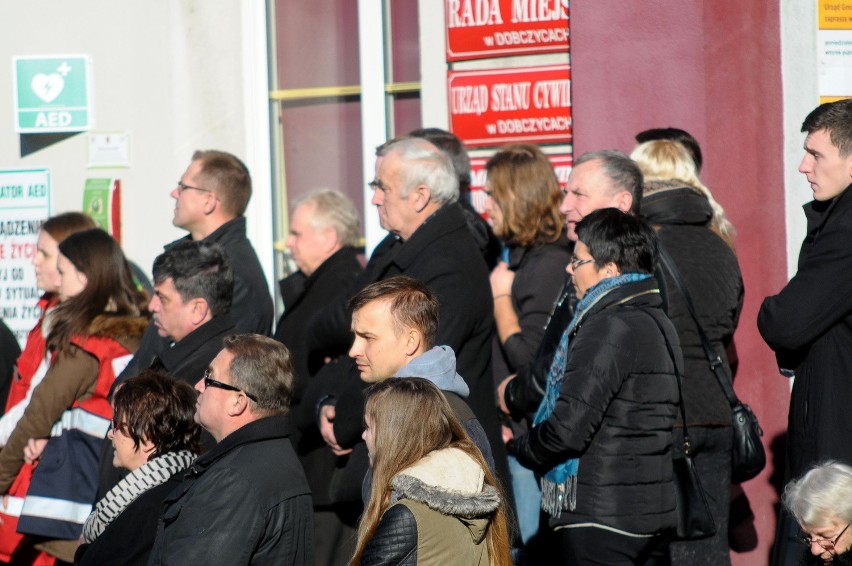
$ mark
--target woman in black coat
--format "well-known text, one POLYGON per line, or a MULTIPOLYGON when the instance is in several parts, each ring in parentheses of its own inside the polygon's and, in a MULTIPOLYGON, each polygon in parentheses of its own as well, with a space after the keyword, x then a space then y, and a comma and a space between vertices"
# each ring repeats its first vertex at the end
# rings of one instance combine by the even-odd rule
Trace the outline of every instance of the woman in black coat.
POLYGON ((652 229, 642 220, 609 207, 591 213, 577 224, 578 240, 568 269, 579 301, 574 317, 562 337, 547 377, 547 391, 528 434, 516 439, 517 459, 542 477, 542 509, 549 515, 555 538, 562 546, 561 562, 567 564, 645 564, 668 563, 668 538, 675 525, 675 498, 672 474, 672 431, 677 412, 678 398, 675 364, 681 363, 676 332, 663 311, 659 289, 652 274, 657 253, 656 237, 652 229))
POLYGON ((113 424, 108 435, 115 447, 114 466, 128 469, 130 473, 98 502, 82 529, 84 542, 75 553, 75 565, 117 564, 142 566, 147 564, 154 540, 162 502, 182 480, 184 471, 191 465, 200 450, 201 429, 194 419, 197 394, 194 389, 186 383, 173 380, 163 373, 149 370, 123 383, 115 394, 113 424))
MULTIPOLYGON (((743 281, 733 246, 734 231, 719 205, 697 177, 694 163, 685 147, 676 142, 659 140, 640 144, 632 153, 646 178, 641 205, 642 215, 657 231, 660 244, 670 255, 686 286, 698 318, 711 346, 731 375, 727 354, 743 303, 743 281)), ((672 543, 670 548, 673 564, 708 565, 730 565, 728 533, 731 474, 732 418, 730 406, 715 374, 710 368, 696 325, 672 276, 665 268, 664 272, 668 315, 678 332, 684 358, 683 400, 696 469, 708 498, 716 527, 716 534, 710 538, 672 543)), ((682 445, 678 423, 675 448, 678 452, 682 445)))
MULTIPOLYGON (((492 351, 493 375, 497 385, 533 361, 556 301, 566 282, 565 267, 570 259, 571 249, 564 231, 564 219, 558 210, 562 195, 552 166, 540 149, 533 145, 511 145, 500 150, 486 163, 487 177, 485 188, 488 195, 485 206, 494 232, 504 243, 504 259, 492 271, 490 278, 496 328, 492 351)), ((540 493, 534 475, 517 463, 510 451, 509 460, 521 540, 526 545, 538 531, 540 493)), ((524 424, 516 422, 504 427, 504 439, 527 432, 524 424)))

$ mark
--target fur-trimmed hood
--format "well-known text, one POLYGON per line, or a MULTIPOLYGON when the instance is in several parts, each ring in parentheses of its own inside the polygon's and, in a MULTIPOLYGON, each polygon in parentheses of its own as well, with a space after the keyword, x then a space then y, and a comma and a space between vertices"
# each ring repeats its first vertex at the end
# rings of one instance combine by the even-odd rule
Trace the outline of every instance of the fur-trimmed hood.
POLYGON ((107 314, 102 314, 95 317, 89 326, 86 333, 94 336, 101 336, 116 339, 141 337, 149 323, 148 317, 138 316, 107 314))
POLYGON ((500 504, 500 495, 493 486, 484 484, 484 473, 480 465, 462 450, 452 447, 432 452, 412 466, 402 471, 394 477, 391 483, 393 490, 392 504, 404 499, 418 501, 443 514, 456 517, 466 525, 474 541, 479 542, 484 538, 491 516, 500 504))

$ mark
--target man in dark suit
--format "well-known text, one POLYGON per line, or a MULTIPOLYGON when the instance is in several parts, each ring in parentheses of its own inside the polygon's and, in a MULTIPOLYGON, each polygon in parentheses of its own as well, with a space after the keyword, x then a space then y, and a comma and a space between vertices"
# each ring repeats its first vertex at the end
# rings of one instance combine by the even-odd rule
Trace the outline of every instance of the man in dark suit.
POLYGON ((336 504, 329 499, 329 486, 336 458, 326 447, 316 423, 315 406, 319 394, 311 381, 328 360, 345 354, 349 345, 331 343, 320 349, 309 351, 306 345, 308 334, 305 330, 313 317, 324 307, 345 293, 363 268, 357 257, 356 247, 360 238, 360 224, 354 204, 341 192, 330 189, 321 189, 307 194, 293 203, 288 237, 286 244, 299 270, 279 282, 285 310, 278 322, 274 338, 283 343, 292 353, 294 368, 293 416, 294 430, 291 438, 311 488, 314 517, 314 554, 317 564, 347 564, 353 553, 360 506, 336 504))

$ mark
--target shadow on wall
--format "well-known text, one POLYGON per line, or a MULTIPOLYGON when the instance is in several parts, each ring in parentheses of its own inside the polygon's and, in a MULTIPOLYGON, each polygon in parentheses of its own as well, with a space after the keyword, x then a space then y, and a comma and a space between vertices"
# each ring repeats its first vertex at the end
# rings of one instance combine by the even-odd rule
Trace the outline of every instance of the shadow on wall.
POLYGON ((20 134, 20 155, 22 158, 52 145, 79 134, 80 132, 66 132, 61 133, 20 134))

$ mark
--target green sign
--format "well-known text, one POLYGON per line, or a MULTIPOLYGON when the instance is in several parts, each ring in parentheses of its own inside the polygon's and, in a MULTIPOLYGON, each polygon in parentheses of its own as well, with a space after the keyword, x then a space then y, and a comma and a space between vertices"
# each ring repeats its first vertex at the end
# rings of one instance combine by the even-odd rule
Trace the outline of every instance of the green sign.
POLYGON ((91 74, 89 57, 81 55, 70 55, 66 56, 42 56, 14 57, 15 74, 16 132, 24 133, 70 132, 90 130, 92 126, 93 116, 91 104, 91 74))

